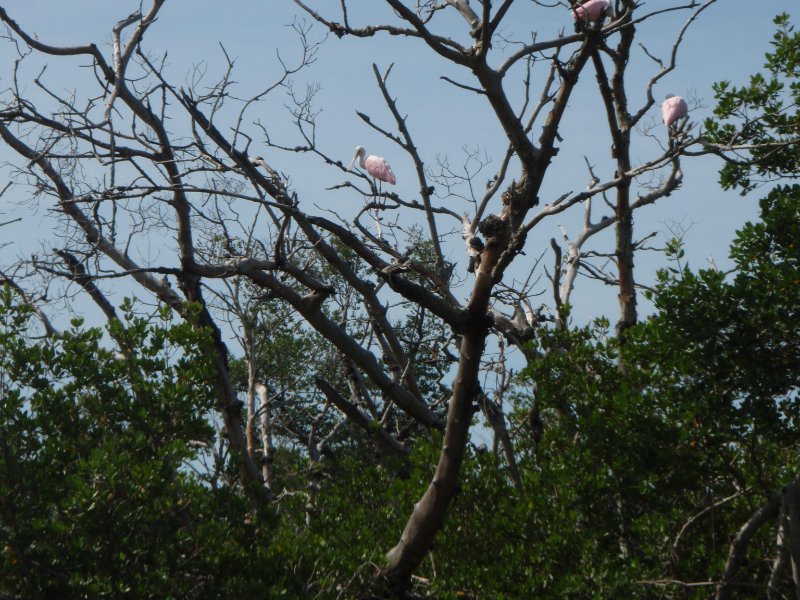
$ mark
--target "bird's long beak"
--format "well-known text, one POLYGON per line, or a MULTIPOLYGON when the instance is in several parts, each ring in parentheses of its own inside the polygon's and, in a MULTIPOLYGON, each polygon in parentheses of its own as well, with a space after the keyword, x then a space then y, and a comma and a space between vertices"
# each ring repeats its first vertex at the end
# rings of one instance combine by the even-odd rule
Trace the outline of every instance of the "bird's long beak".
POLYGON ((353 158, 347 168, 348 171, 352 170, 352 168, 358 159, 359 155, 358 151, 357 150, 353 158))

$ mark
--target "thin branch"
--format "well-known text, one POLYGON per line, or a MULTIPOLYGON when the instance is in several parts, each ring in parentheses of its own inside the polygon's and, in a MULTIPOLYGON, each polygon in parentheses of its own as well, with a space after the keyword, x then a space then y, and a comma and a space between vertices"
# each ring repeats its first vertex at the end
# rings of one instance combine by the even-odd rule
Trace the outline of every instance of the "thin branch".
POLYGON ((48 317, 36 301, 11 277, 7 275, 0 269, 0 284, 7 285, 21 298, 23 302, 32 308, 41 322, 47 336, 57 338, 62 336, 62 333, 55 328, 48 317))
POLYGON ((389 454, 405 461, 410 454, 410 450, 392 437, 376 422, 363 413, 354 405, 346 400, 330 383, 323 379, 316 377, 315 382, 326 398, 348 417, 351 421, 363 430, 384 451, 389 454))
POLYGON ((373 72, 386 104, 395 119, 404 141, 401 145, 412 158, 414 163, 420 188, 420 193, 425 210, 430 234, 430 239, 433 246, 435 261, 435 267, 440 277, 444 276, 445 262, 440 242, 434 215, 431 208, 431 198, 432 188, 428 183, 424 168, 424 164, 414 143, 406 123, 406 119, 400 115, 396 105, 396 100, 391 97, 386 86, 386 82, 391 66, 382 77, 377 67, 373 62, 373 72))
POLYGON ((731 599, 736 576, 740 567, 746 562, 746 553, 748 544, 762 526, 777 516, 781 503, 781 492, 776 492, 771 494, 765 503, 754 512, 750 518, 739 530, 731 543, 727 561, 716 590, 715 600, 726 600, 731 599))

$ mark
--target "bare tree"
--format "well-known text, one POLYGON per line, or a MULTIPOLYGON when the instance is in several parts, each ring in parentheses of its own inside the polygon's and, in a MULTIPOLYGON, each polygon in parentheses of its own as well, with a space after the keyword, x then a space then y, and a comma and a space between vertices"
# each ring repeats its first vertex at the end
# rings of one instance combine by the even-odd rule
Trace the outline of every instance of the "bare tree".
POLYGON ((490 162, 474 152, 461 172, 440 161, 438 170, 427 167, 391 85, 391 69, 372 69, 393 125, 381 125, 370 115, 359 113, 363 121, 407 154, 415 166, 419 194, 409 198, 380 187, 366 173, 354 173, 317 143, 313 88, 302 95, 290 83, 290 76, 315 60, 319 47, 305 26, 295 25, 302 51, 296 65, 283 63, 275 79, 250 98, 239 99, 231 92, 233 63, 212 86, 197 80, 183 88, 168 80, 161 60, 148 52, 143 40, 165 1, 153 0, 148 9, 128 16, 114 27, 108 52, 93 44, 61 48, 40 40, 0 7, 0 18, 7 28, 6 47, 16 50, 11 86, 2 93, 0 137, 21 159, 13 180, 61 217, 57 251, 18 263, 14 282, 22 294, 29 273, 60 277, 77 284, 113 318, 101 289, 105 280, 125 278, 187 319, 214 332, 217 404, 243 489, 255 509, 266 510, 272 499, 269 464, 273 432, 269 383, 257 371, 254 311, 260 302, 279 302, 307 325, 338 358, 340 378, 330 372, 317 376, 319 414, 306 429, 293 431, 314 459, 346 421, 383 453, 403 459, 411 450, 407 429, 444 431, 441 453, 430 485, 414 508, 396 546, 389 550, 385 576, 400 590, 428 552, 454 495, 475 409, 484 410, 519 490, 523 488, 503 416, 503 394, 510 377, 504 360, 487 357, 487 346, 520 347, 528 360, 537 359, 524 345, 569 302, 579 270, 600 277, 619 289, 619 335, 637 321, 634 255, 643 242, 635 240, 632 213, 673 192, 682 183, 681 155, 696 142, 689 127, 672 131, 670 141, 645 162, 634 163, 634 133, 655 105, 654 86, 676 67, 677 49, 689 24, 716 0, 662 3, 651 11, 632 0, 619 0, 597 21, 574 20, 559 6, 573 32, 527 42, 505 39, 501 26, 514 8, 535 14, 552 8, 515 2, 436 2, 385 1, 394 14, 390 22, 355 24, 344 0, 334 9, 328 3, 294 0, 302 11, 337 37, 371 38, 386 35, 410 37, 463 72, 469 84, 447 78, 455 87, 486 102, 509 144, 485 187, 478 184, 490 162), (616 166, 610 177, 596 172, 587 158, 586 189, 546 199, 539 196, 561 141, 559 131, 579 78, 593 71, 608 123, 608 141, 616 166), (337 188, 364 197, 364 207, 352 219, 314 209, 314 198, 302 198, 272 157, 300 153, 325 165, 344 180, 337 188), (558 259, 552 278, 553 306, 534 304, 544 265, 537 259, 523 283, 508 271, 525 251, 541 257, 546 250, 525 246, 530 231, 560 214, 584 209, 583 230, 568 241, 565 255, 554 241, 558 259), (642 94, 634 96, 626 77, 637 26, 677 10, 687 14, 668 58, 653 58, 653 73, 642 94), (97 88, 66 96, 49 86, 42 75, 26 86, 24 67, 32 56, 80 57, 92 67, 97 88), (282 145, 249 112, 260 100, 285 92, 302 145, 282 145), (231 354, 225 341, 228 329, 236 329, 248 366, 246 415, 231 374, 231 354), (585 250, 587 240, 613 225, 616 229, 615 247, 594 254, 614 259, 616 274, 598 270, 585 250), (468 215, 452 209, 440 198, 460 195, 472 204, 468 215), (160 235, 166 250, 150 261, 140 249, 160 235), (465 20, 461 42, 446 35, 452 14, 465 20), (463 259, 452 260, 447 244, 463 236, 463 259), (336 411, 343 415, 338 426, 319 429, 336 411), (423 375, 421 365, 425 351, 435 374, 423 375), (506 90, 516 78, 522 90, 506 90), (544 64, 541 81, 531 74, 544 64))

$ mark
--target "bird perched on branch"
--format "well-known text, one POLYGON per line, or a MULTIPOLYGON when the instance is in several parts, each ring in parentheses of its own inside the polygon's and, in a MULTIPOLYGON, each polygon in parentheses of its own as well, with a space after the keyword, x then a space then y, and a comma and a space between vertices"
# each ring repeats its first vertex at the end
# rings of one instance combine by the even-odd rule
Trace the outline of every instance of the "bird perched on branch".
POLYGON ((668 129, 669 135, 670 145, 671 149, 682 135, 681 129, 687 118, 688 112, 688 108, 687 104, 682 97, 669 94, 662 104, 662 114, 663 120, 668 129))
MULTIPOLYGON (((380 193, 380 184, 376 183, 378 181, 385 182, 392 185, 396 184, 396 178, 388 162, 382 157, 371 155, 367 156, 365 149, 361 146, 357 146, 355 150, 355 155, 346 170, 350 171, 357 160, 360 167, 366 170, 369 175, 373 178, 373 185, 380 193)), ((376 209, 372 215, 376 225, 377 235, 378 239, 383 239, 381 222, 376 209)))
POLYGON ((606 17, 610 10, 610 4, 609 0, 587 0, 572 12, 573 18, 576 22, 580 21, 586 24, 601 21, 606 17))
POLYGON ((687 117, 688 113, 688 105, 682 97, 670 94, 666 96, 666 98, 662 104, 662 116, 665 124, 669 129, 679 120, 687 117))
POLYGON ((392 185, 396 184, 396 178, 388 162, 382 157, 371 155, 367 156, 365 149, 361 146, 357 146, 355 152, 354 158, 348 166, 347 171, 351 170, 354 164, 358 161, 359 166, 367 171, 367 172, 373 179, 388 183, 392 185))

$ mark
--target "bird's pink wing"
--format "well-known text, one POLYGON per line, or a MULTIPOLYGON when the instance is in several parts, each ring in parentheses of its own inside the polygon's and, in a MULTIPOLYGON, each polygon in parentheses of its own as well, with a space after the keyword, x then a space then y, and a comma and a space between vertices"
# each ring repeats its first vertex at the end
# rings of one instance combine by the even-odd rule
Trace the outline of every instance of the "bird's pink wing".
POLYGON ((585 6, 588 16, 588 20, 594 21, 598 20, 601 16, 603 12, 608 6, 607 0, 590 0, 585 6))
POLYGON ((662 105, 662 115, 664 123, 669 127, 679 119, 687 116, 688 112, 688 107, 685 101, 680 97, 677 96, 666 99, 662 105))
POLYGON ((667 98, 662 104, 662 114, 663 122, 669 127, 674 120, 672 117, 672 107, 671 98, 667 98))
POLYGON ((393 185, 396 184, 396 178, 391 168, 384 158, 373 156, 368 156, 365 160, 365 166, 368 173, 374 178, 388 183, 393 185))
POLYGON ((678 97, 678 101, 676 105, 677 118, 685 118, 688 114, 688 107, 686 103, 683 98, 678 97))
POLYGON ((607 9, 610 5, 608 0, 589 0, 575 10, 573 14, 573 18, 579 18, 583 20, 596 21, 600 18, 606 8, 607 9))

